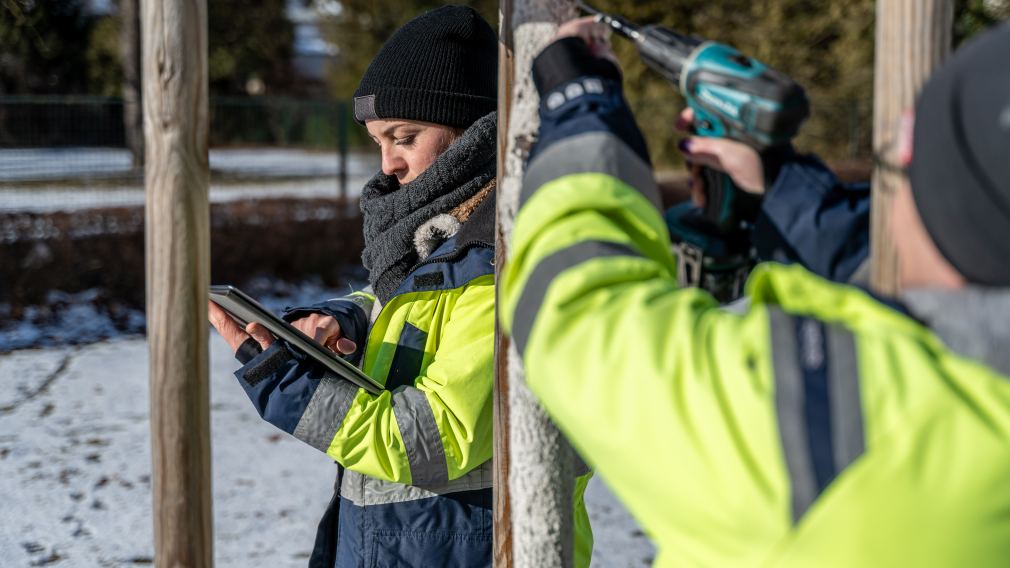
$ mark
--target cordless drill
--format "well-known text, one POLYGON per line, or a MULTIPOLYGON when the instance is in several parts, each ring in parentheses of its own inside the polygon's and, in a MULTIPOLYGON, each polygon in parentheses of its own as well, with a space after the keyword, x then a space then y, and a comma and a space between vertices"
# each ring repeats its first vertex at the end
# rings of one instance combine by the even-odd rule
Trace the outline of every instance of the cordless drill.
MULTIPOLYGON (((696 136, 729 138, 749 145, 760 153, 787 145, 809 115, 809 104, 804 89, 790 78, 743 54, 731 46, 686 35, 655 25, 638 26, 623 18, 603 13, 580 1, 579 6, 620 35, 635 43, 644 62, 659 73, 679 90, 694 113, 693 130, 696 136)), ((754 198, 735 186, 729 175, 704 168, 702 175, 705 185, 706 203, 701 211, 678 210, 679 218, 667 217, 675 234, 698 250, 685 252, 680 258, 716 256, 708 260, 712 268, 728 269, 742 263, 733 258, 745 254, 738 250, 747 239, 742 236, 755 208, 754 198)), ((706 287, 699 264, 690 283, 706 287)), ((740 288, 749 266, 741 277, 735 274, 733 288, 740 288)), ((721 295, 729 297, 740 294, 738 290, 721 295)), ((724 288, 728 283, 715 283, 717 288, 724 288)), ((682 278, 689 276, 682 269, 682 278)))

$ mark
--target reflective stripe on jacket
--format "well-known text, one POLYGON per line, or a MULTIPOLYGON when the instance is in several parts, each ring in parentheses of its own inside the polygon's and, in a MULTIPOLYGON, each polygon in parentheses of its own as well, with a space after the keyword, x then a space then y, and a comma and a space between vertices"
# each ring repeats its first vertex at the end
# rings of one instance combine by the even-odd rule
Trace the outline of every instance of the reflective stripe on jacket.
POLYGON ((510 249, 514 256, 502 279, 502 318, 523 356, 530 387, 583 456, 599 472, 659 546, 659 566, 1004 566, 1010 551, 1010 381, 983 363, 956 356, 923 324, 858 289, 824 281, 798 266, 759 265, 748 283, 749 308, 742 314, 728 312, 701 290, 676 288, 675 265, 646 157, 607 124, 606 114, 623 113, 618 84, 606 81, 606 90, 559 86, 556 92, 580 94, 542 113, 541 141, 531 159, 510 249))
MULTIPOLYGON (((494 194, 483 202, 455 236, 445 242, 411 272, 388 303, 373 311, 374 298, 364 292, 287 312, 286 319, 294 320, 316 311, 336 317, 346 335, 364 348, 352 356, 368 375, 383 382, 387 390, 376 396, 330 375, 279 341, 235 373, 263 418, 327 454, 341 466, 339 490, 319 527, 313 566, 482 566, 491 565, 492 523, 492 402, 495 302, 493 252, 494 194)), ((576 506, 578 566, 587 566, 593 540, 582 499, 586 475, 573 497, 576 506)))
MULTIPOLYGON (((385 384, 386 390, 376 396, 330 375, 278 342, 236 373, 263 418, 327 454, 342 466, 341 491, 321 525, 316 547, 335 555, 336 566, 402 565, 406 558, 431 566, 432 559, 445 557, 446 565, 473 566, 490 565, 492 533, 490 459, 492 446, 491 393, 492 389, 494 309, 493 239, 462 243, 456 235, 417 266, 369 326, 373 298, 363 293, 290 312, 285 316, 294 320, 312 310, 335 316, 349 337, 363 347, 362 370, 385 384)), ((493 219, 494 198, 485 201, 493 219)))

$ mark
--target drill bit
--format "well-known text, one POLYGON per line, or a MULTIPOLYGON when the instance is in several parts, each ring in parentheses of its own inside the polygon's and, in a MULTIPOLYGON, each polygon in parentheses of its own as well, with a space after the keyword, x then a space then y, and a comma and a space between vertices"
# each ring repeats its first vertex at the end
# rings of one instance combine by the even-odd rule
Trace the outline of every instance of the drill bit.
POLYGON ((597 10, 581 0, 577 0, 577 6, 584 11, 594 16, 594 20, 609 27, 618 34, 637 42, 641 36, 636 25, 618 16, 613 16, 597 10))

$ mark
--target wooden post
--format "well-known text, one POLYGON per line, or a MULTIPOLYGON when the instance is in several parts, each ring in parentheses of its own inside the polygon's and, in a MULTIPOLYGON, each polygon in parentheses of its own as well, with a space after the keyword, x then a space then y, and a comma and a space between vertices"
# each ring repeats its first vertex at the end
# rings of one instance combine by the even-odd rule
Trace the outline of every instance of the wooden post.
POLYGON ((142 0, 143 92, 146 144, 146 245, 148 338, 150 358, 150 388, 155 565, 167 567, 208 567, 212 565, 212 537, 208 354, 207 292, 209 272, 207 12, 205 0, 142 0))
POLYGON ((917 93, 925 81, 947 56, 951 47, 954 0, 878 0, 876 7, 875 96, 873 141, 874 155, 878 158, 873 171, 871 217, 871 277, 874 288, 880 293, 890 295, 898 292, 897 256, 887 227, 893 197, 903 179, 896 168, 899 162, 897 154, 897 135, 900 118, 904 111, 913 107, 917 93))
MULTIPOLYGON (((573 562, 572 499, 576 456, 567 441, 552 423, 524 383, 522 364, 514 345, 503 339, 497 345, 496 410, 496 461, 496 505, 503 508, 496 512, 495 565, 540 568, 571 566, 573 562), (506 476, 508 480, 506 495, 502 481, 506 476)), ((577 13, 573 2, 566 0, 506 0, 501 2, 502 22, 501 88, 505 89, 498 104, 505 109, 499 116, 499 172, 498 201, 499 269, 508 258, 507 247, 517 207, 525 161, 538 131, 538 98, 530 73, 533 58, 551 39, 559 23, 575 17, 577 13)))
MULTIPOLYGON (((494 461, 494 522, 493 537, 494 547, 493 567, 504 568, 513 566, 511 511, 508 487, 509 461, 508 357, 510 340, 501 331, 497 315, 496 303, 495 344, 493 451, 494 461)), ((512 35, 512 0, 499 0, 498 118, 497 133, 497 186, 501 189, 505 175, 505 159, 513 78, 512 35)), ((497 289, 498 277, 506 259, 507 241, 500 221, 496 221, 496 239, 495 260, 497 289)))

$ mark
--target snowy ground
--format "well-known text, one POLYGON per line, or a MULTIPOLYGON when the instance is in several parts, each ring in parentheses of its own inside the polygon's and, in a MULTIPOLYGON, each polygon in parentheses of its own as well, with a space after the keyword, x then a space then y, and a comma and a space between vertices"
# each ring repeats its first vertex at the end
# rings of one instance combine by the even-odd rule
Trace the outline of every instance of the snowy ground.
MULTIPOLYGON (((141 180, 95 183, 96 179, 121 176, 129 173, 129 155, 125 150, 110 148, 43 148, 39 149, 0 149, 0 211, 27 211, 42 212, 104 207, 137 206, 144 204, 144 189, 141 180), (26 180, 36 180, 27 185, 26 180)), ((222 149, 210 151, 210 163, 213 173, 210 194, 211 202, 255 198, 290 197, 335 197, 340 193, 339 166, 336 154, 283 149, 222 149)), ((376 153, 353 153, 348 156, 347 195, 353 197, 358 196, 364 184, 380 167, 376 153)))
MULTIPOLYGON (((87 344, 120 336, 142 334, 147 324, 143 311, 115 301, 100 289, 91 289, 72 294, 60 291, 50 291, 43 306, 27 306, 17 321, 10 316, 11 307, 0 302, 0 354, 21 349, 87 344)), ((243 290, 257 298, 262 304, 279 313, 286 307, 312 304, 323 298, 339 297, 364 286, 364 279, 339 289, 328 288, 317 279, 307 279, 296 284, 268 278, 255 278, 243 285, 243 290)))
MULTIPOLYGON (((0 558, 4 567, 51 566, 127 566, 151 564, 153 555, 150 492, 150 453, 146 343, 134 337, 83 346, 14 351, 0 357, 0 463, 0 494, 5 497, 0 513, 0 558)), ((261 421, 230 373, 236 365, 222 339, 211 336, 211 403, 216 566, 226 567, 253 566, 273 567, 305 566, 317 520, 330 496, 333 466, 325 456, 261 421)), ((594 566, 648 566, 654 554, 651 545, 601 482, 592 482, 587 498, 596 536, 594 566)))
MULTIPOLYGON (((0 360, 0 378, 10 386, 0 391, 0 457, 4 475, 0 477, 0 494, 7 496, 0 517, 0 554, 6 566, 124 566, 150 563, 153 555, 150 492, 150 462, 146 349, 144 341, 135 339, 96 344, 85 347, 13 352, 0 360)), ((232 365, 222 341, 215 339, 212 360, 212 415, 214 475, 215 551, 218 566, 303 566, 311 544, 311 526, 325 506, 331 486, 332 464, 323 454, 279 434, 258 418, 229 374, 232 365)))
MULTIPOLYGON (((53 292, 47 305, 29 310, 20 321, 4 321, 9 306, 0 305, 0 487, 0 567, 55 566, 129 566, 151 564, 153 555, 150 495, 150 451, 146 344, 140 339, 115 337, 143 329, 143 313, 114 305, 97 310, 94 290, 71 295, 53 292)), ((332 491, 333 464, 325 456, 262 422, 231 375, 235 363, 222 339, 211 336, 211 402, 216 566, 305 566, 317 522, 332 491)), ((143 204, 141 185, 70 185, 64 180, 124 174, 130 168, 126 151, 109 149, 45 149, 28 151, 0 150, 0 211, 45 211, 143 204), (64 181, 18 188, 18 181, 41 178, 64 181)), ((288 150, 213 150, 210 157, 212 170, 256 181, 211 183, 211 201, 283 196, 321 197, 338 195, 336 156, 288 150)), ((595 534, 594 566, 621 568, 651 564, 654 548, 602 483, 594 478, 586 495, 595 534)), ((247 289, 272 308, 304 304, 303 297, 332 297, 332 292, 312 284, 279 291, 274 283, 263 283, 263 290, 247 289)), ((349 193, 354 197, 378 166, 375 156, 362 154, 349 160, 349 193)))

